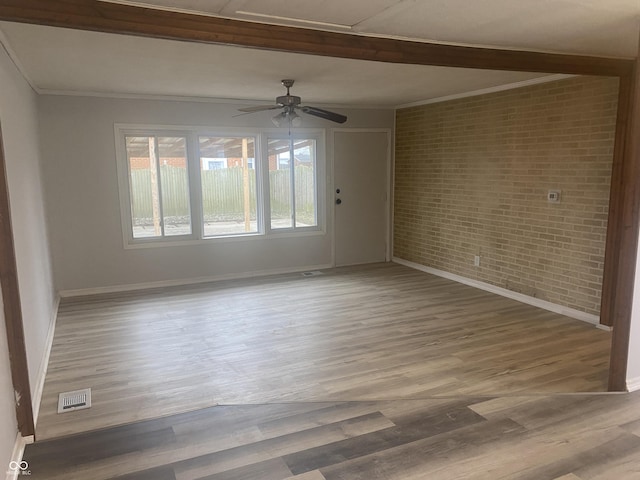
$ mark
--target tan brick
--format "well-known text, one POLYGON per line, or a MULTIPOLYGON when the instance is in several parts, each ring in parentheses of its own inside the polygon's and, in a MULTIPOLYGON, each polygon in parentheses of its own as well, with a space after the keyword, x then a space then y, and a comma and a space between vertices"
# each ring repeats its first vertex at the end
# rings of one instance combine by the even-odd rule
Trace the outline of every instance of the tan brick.
POLYGON ((412 261, 598 315, 599 310, 617 100, 617 79, 576 77, 561 81, 479 96, 399 110, 397 114, 394 215, 394 255, 412 261), (549 189, 561 190, 561 204, 550 204, 545 197, 549 189), (480 253, 482 266, 474 268, 473 259, 480 253))

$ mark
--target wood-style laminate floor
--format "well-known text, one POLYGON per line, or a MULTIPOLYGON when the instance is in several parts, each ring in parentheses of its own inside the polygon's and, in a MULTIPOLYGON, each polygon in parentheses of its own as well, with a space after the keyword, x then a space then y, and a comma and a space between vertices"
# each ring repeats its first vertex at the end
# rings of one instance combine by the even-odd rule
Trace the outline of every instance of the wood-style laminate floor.
MULTIPOLYGON (((606 384, 611 334, 584 323, 395 264, 381 264, 372 266, 341 268, 310 277, 295 274, 71 300, 61 303, 37 429, 37 439, 42 440, 221 405, 240 405, 294 402, 304 410, 309 402, 353 402, 419 399, 448 396, 500 395, 604 391, 606 384), (93 408, 58 415, 56 411, 58 392, 92 387, 93 408)), ((384 419, 373 412, 376 427, 394 422, 394 416, 384 419)), ((369 428, 356 422, 356 430, 369 428)))
POLYGON ((29 445, 24 458, 34 480, 394 480, 640 480, 640 395, 634 394, 577 394, 481 398, 462 396, 457 397, 375 402, 332 402, 213 407, 192 412, 29 445))

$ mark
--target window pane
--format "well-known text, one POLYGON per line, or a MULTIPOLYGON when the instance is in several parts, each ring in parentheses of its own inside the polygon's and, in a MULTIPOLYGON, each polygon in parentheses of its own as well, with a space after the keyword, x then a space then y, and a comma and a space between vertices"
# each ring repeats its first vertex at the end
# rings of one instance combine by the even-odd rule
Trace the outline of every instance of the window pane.
POLYGON ((133 238, 161 237, 162 233, 159 198, 159 190, 156 166, 155 143, 154 137, 126 137, 126 145, 130 182, 131 211, 133 232, 133 238))
POLYGON ((164 236, 185 235, 191 235, 191 227, 187 163, 186 138, 182 137, 158 137, 158 145, 160 166, 162 211, 164 222, 164 236))
POLYGON ((204 230, 204 236, 213 236, 248 233, 258 232, 255 157, 255 138, 203 137, 199 137, 204 230))
POLYGON ((271 223, 271 229, 288 228, 293 227, 292 188, 292 183, 290 167, 290 143, 288 139, 268 139, 268 146, 269 180, 271 223))
POLYGON ((316 141, 311 139, 295 140, 294 145, 295 191, 295 227, 317 226, 315 182, 316 146, 316 141))

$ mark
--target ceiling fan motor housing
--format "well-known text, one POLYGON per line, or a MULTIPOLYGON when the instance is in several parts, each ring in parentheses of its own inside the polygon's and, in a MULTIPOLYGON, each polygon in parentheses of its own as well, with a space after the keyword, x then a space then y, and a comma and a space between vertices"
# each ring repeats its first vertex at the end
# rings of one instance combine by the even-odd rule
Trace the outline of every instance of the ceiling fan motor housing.
POLYGON ((280 96, 276 98, 276 103, 280 104, 284 106, 298 106, 301 102, 301 97, 297 96, 287 95, 283 95, 285 96, 280 96))

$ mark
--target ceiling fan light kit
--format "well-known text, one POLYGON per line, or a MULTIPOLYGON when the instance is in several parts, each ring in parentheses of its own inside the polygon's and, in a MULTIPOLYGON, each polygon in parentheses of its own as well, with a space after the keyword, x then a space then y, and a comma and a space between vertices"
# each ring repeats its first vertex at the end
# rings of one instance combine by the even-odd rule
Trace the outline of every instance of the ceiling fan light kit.
POLYGON ((276 97, 276 105, 246 107, 238 110, 245 113, 252 113, 269 110, 281 109, 283 110, 272 118, 272 122, 279 127, 283 126, 298 127, 302 125, 302 118, 298 115, 297 110, 310 115, 337 123, 343 124, 347 120, 346 116, 316 107, 301 105, 301 97, 290 94, 290 88, 294 85, 294 80, 290 79, 283 79, 282 84, 287 90, 286 95, 276 97))
POLYGON ((272 121, 275 126, 279 127, 286 126, 297 127, 301 126, 302 122, 302 118, 294 111, 284 111, 272 117, 272 121))

